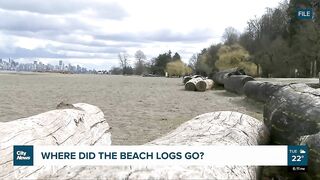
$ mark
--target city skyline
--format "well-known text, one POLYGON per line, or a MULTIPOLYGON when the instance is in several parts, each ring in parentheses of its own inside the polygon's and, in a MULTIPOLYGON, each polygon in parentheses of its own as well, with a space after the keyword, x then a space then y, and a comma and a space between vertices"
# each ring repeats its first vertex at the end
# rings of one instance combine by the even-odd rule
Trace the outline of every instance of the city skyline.
POLYGON ((33 62, 27 63, 20 63, 16 61, 13 59, 1 59, 0 57, 0 72, 1 70, 10 71, 23 71, 44 72, 60 72, 81 73, 90 73, 95 72, 95 69, 88 69, 79 65, 74 65, 70 63, 64 64, 63 60, 59 60, 57 64, 56 65, 54 64, 44 63, 39 60, 33 60, 33 62))

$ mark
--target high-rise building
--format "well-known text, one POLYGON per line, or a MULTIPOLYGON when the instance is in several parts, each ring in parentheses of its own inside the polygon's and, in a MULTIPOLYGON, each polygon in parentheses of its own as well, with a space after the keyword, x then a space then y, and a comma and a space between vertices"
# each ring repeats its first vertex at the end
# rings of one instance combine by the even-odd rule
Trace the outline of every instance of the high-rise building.
POLYGON ((64 70, 64 65, 61 59, 59 62, 59 69, 60 71, 64 70))

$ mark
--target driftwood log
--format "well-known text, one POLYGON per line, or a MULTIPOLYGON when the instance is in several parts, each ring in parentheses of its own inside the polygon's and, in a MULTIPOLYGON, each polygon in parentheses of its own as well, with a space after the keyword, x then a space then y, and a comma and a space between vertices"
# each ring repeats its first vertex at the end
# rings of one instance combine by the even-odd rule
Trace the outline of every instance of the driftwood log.
MULTIPOLYGON (((93 106, 86 104, 72 104, 76 109, 64 109, 51 111, 24 119, 0 124, 1 128, 4 129, 1 133, 1 154, 2 156, 0 165, 1 169, 0 175, 2 179, 19 179, 23 178, 36 179, 130 179, 257 179, 259 172, 259 168, 255 166, 227 166, 223 167, 207 166, 145 166, 141 167, 135 166, 69 166, 53 167, 49 166, 35 167, 12 167, 12 145, 19 144, 58 145, 111 145, 109 129, 110 129, 101 110, 93 106)), ((237 112, 224 111, 218 112, 203 114, 183 124, 175 130, 163 137, 146 144, 147 145, 250 145, 267 144, 269 135, 268 130, 262 122, 249 116, 237 112)))
POLYGON ((298 139, 302 136, 314 134, 320 132, 320 90, 314 89, 304 84, 290 84, 283 87, 274 93, 271 97, 269 101, 265 104, 264 111, 264 121, 270 131, 271 135, 271 139, 274 144, 287 144, 291 145, 298 144, 298 139))
POLYGON ((220 85, 224 85, 225 81, 225 79, 232 75, 246 75, 244 71, 242 69, 236 68, 231 68, 233 69, 229 69, 221 71, 218 72, 213 75, 213 82, 214 80, 215 84, 220 85))
POLYGON ((199 91, 205 91, 211 89, 213 86, 213 80, 209 79, 205 79, 196 83, 196 90, 199 91))
POLYGON ((224 88, 228 91, 239 94, 243 94, 243 88, 245 84, 249 81, 254 81, 254 78, 250 76, 244 75, 232 75, 227 78, 224 79, 224 88))
POLYGON ((190 76, 187 76, 183 77, 183 84, 186 84, 188 81, 192 79, 192 77, 190 76))
POLYGON ((196 91, 196 85, 198 82, 203 80, 203 78, 199 77, 197 78, 193 78, 186 83, 185 86, 185 90, 190 91, 196 91))
POLYGON ((243 88, 243 91, 246 96, 253 99, 258 101, 265 102, 271 97, 271 95, 281 88, 285 86, 285 84, 277 83, 278 84, 268 82, 256 81, 249 81, 247 82, 246 82, 243 88))
MULTIPOLYGON (((218 112, 203 114, 183 124, 175 130, 165 136, 146 144, 147 145, 188 145, 193 146, 200 145, 255 145, 268 143, 268 131, 261 121, 237 112, 224 111, 222 112, 218 112)), ((98 179, 182 179, 258 179, 259 168, 255 166, 227 166, 223 167, 207 166, 146 166, 141 167, 133 166, 119 166, 115 167, 105 166, 88 166, 66 167, 59 170, 60 173, 50 174, 40 177, 46 179, 52 178, 57 179, 98 179)))
POLYGON ((190 80, 194 78, 198 78, 203 76, 200 75, 195 75, 191 76, 187 76, 183 77, 183 84, 185 84, 190 80))
POLYGON ((312 88, 305 84, 289 84, 282 87, 273 93, 270 98, 266 103, 264 109, 264 121, 270 132, 272 144, 285 145, 293 145, 306 144, 310 147, 309 167, 308 173, 301 173, 297 176, 296 174, 288 173, 285 167, 267 167, 263 169, 264 176, 272 174, 279 179, 319 179, 320 175, 319 169, 320 165, 319 157, 320 153, 320 141, 319 137, 320 127, 320 90, 312 88))
POLYGON ((46 175, 54 173, 58 171, 59 167, 41 166, 43 167, 27 166, 29 167, 21 166, 13 167, 13 145, 56 145, 60 146, 69 145, 111 145, 111 134, 109 131, 110 128, 104 117, 103 112, 98 108, 89 104, 79 103, 71 106, 59 105, 59 108, 72 108, 70 109, 60 109, 47 112, 31 117, 9 122, 0 123, 0 155, 0 179, 33 179, 38 178, 42 175, 46 175))
POLYGON ((308 145, 309 149, 309 157, 308 172, 307 174, 310 179, 320 179, 320 132, 318 133, 313 135, 309 135, 301 137, 300 140, 301 141, 300 144, 303 145, 308 145))

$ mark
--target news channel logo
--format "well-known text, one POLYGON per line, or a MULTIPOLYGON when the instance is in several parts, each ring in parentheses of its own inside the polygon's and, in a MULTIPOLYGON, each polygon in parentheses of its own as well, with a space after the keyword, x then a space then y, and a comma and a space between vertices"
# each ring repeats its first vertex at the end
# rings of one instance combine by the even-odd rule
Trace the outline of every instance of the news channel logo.
POLYGON ((16 166, 33 166, 34 160, 34 156, 33 146, 31 145, 14 145, 13 150, 13 165, 16 166))

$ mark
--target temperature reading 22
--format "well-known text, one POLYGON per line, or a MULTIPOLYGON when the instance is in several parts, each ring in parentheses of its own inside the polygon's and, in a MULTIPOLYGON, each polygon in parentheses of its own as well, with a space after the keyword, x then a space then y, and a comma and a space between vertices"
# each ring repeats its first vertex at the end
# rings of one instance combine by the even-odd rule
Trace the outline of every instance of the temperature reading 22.
POLYGON ((297 155, 292 155, 292 162, 301 162, 301 158, 302 159, 305 157, 303 155, 299 155, 295 156, 297 155))

